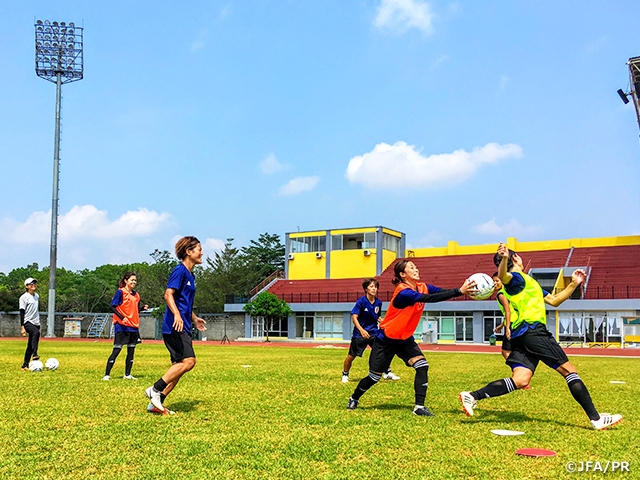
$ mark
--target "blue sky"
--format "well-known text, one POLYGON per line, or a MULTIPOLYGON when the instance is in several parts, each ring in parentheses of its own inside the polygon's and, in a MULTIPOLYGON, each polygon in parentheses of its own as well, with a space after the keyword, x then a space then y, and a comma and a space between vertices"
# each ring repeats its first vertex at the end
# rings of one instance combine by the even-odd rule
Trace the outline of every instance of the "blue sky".
POLYGON ((640 55, 637 27, 640 1, 524 1, 496 2, 397 0, 261 0, 124 2, 26 1, 1 3, 5 42, 0 90, 0 272, 34 262, 48 266, 54 128, 55 86, 34 74, 34 19, 71 22, 84 26, 84 80, 64 86, 60 189, 59 266, 75 269, 146 260, 154 249, 170 249, 179 235, 198 235, 209 256, 231 236, 240 247, 264 232, 281 234, 301 230, 383 225, 406 233, 409 247, 441 246, 454 239, 462 244, 493 243, 512 235, 522 241, 640 234, 640 150, 638 125, 632 104, 623 105, 615 90, 629 90, 627 59, 640 55))

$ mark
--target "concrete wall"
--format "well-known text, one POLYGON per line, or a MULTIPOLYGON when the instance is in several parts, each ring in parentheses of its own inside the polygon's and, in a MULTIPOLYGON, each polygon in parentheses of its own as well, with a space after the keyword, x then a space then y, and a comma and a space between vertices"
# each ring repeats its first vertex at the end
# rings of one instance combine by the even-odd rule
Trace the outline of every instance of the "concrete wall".
MULTIPOLYGON (((228 315, 202 315, 207 322, 207 330, 201 336, 213 341, 222 340, 225 330, 225 323, 224 318, 226 318, 226 334, 231 341, 244 336, 244 314, 230 314, 228 315)), ((20 320, 18 312, 0 312, 0 337, 20 337, 20 320)), ((64 337, 64 318, 81 318, 81 337, 85 339, 94 314, 85 313, 81 314, 56 314, 54 331, 56 337, 64 337)), ((161 331, 161 322, 150 315, 140 314, 140 334, 143 339, 149 339, 162 338, 161 331)), ((47 331, 47 314, 41 311, 40 315, 41 323, 41 335, 45 335, 47 331)), ((103 337, 109 336, 110 329, 103 337)))

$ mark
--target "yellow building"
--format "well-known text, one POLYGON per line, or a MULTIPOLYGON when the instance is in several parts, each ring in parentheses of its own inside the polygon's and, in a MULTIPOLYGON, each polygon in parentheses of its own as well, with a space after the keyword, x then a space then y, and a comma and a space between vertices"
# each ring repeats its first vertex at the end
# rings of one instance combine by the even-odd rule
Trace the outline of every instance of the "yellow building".
POLYGON ((405 234, 380 226, 287 233, 285 237, 286 258, 285 269, 286 278, 292 280, 363 278, 377 276, 397 258, 405 257, 405 234))

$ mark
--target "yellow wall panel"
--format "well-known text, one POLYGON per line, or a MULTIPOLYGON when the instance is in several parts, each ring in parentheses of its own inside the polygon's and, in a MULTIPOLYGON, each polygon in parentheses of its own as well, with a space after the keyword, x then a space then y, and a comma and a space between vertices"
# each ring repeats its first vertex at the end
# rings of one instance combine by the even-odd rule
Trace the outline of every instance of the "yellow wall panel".
POLYGON ((386 250, 382 250, 382 271, 383 271, 396 259, 396 255, 395 252, 393 252, 386 250))
POLYGON ((326 279, 326 254, 322 251, 322 259, 316 259, 316 252, 306 252, 304 253, 294 253, 294 260, 288 260, 288 278, 292 280, 313 279, 326 279))
MULTIPOLYGON (((541 241, 527 242, 519 242, 515 237, 510 237, 506 239, 507 246, 513 250, 519 252, 557 250, 575 248, 619 246, 640 245, 640 235, 635 236, 609 237, 541 241)), ((466 246, 460 246, 456 241, 450 241, 446 247, 417 248, 406 250, 413 252, 415 257, 430 257, 452 255, 485 254, 495 253, 498 243, 466 246)))
POLYGON ((374 277, 376 273, 376 249, 371 249, 371 256, 366 256, 363 254, 364 250, 338 250, 329 252, 331 256, 330 263, 330 278, 334 279, 343 278, 357 278, 374 277))
POLYGON ((303 232, 289 233, 289 238, 298 238, 309 237, 320 236, 324 236, 326 235, 326 231, 325 230, 321 231, 303 232))
POLYGON ((344 229, 332 230, 329 232, 333 235, 335 235, 344 234, 342 235, 355 234, 369 232, 375 232, 377 228, 373 227, 367 227, 363 228, 358 228, 344 229))

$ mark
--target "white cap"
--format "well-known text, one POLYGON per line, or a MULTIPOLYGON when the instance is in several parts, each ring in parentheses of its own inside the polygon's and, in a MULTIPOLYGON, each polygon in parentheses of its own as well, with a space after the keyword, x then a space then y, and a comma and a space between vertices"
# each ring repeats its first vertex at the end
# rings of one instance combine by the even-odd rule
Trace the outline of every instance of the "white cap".
POLYGON ((33 283, 37 283, 37 280, 31 277, 30 277, 25 280, 24 285, 26 286, 33 283))

